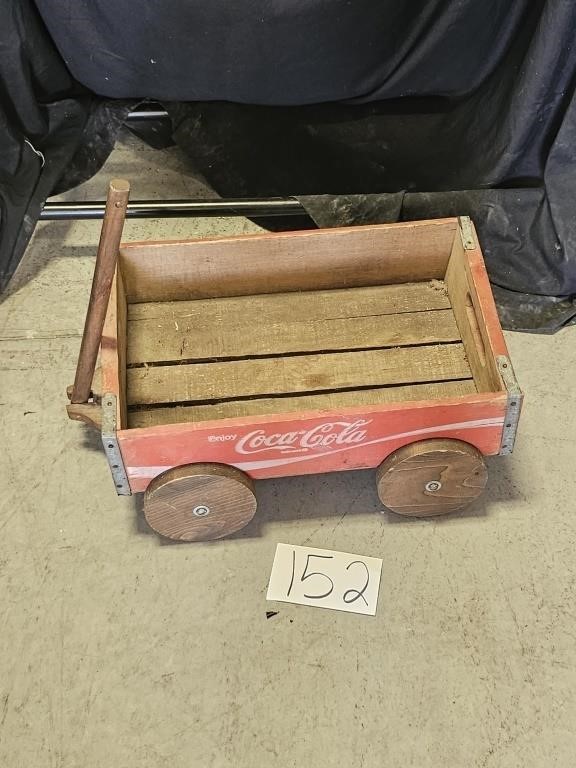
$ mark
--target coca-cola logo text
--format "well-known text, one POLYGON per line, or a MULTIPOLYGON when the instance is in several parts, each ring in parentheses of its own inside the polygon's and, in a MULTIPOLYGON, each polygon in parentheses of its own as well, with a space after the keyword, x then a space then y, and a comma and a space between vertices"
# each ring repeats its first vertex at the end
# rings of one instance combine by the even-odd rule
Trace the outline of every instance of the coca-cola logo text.
POLYGON ((366 427, 370 424, 371 420, 358 420, 354 422, 327 422, 308 429, 282 433, 273 433, 269 434, 263 429, 253 431, 241 438, 235 446, 235 450, 242 455, 274 450, 283 453, 307 452, 336 446, 362 443, 367 435, 366 427))

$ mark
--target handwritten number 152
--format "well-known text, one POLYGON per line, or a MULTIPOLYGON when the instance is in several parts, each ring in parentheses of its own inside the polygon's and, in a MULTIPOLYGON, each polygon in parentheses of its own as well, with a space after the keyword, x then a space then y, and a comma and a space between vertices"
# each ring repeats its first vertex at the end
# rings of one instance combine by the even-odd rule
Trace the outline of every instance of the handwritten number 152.
MULTIPOLYGON (((307 554, 305 567, 300 576, 300 584, 311 578, 318 577, 325 581, 323 589, 326 589, 329 583, 328 591, 323 591, 318 594, 304 594, 304 598, 318 600, 328 597, 334 590, 334 582, 328 575, 320 571, 314 571, 308 572, 311 558, 324 559, 328 560, 333 558, 333 556, 311 554, 307 554)), ((364 595, 369 583, 369 571, 365 562, 361 560, 356 560, 350 562, 346 568, 347 572, 353 566, 363 566, 366 572, 366 581, 364 585, 360 590, 354 589, 349 589, 344 592, 342 598, 345 603, 350 604, 361 598, 367 606, 368 603, 364 595)), ((292 550, 292 570, 290 583, 287 593, 287 597, 289 597, 293 588, 296 574, 296 551, 292 550)))

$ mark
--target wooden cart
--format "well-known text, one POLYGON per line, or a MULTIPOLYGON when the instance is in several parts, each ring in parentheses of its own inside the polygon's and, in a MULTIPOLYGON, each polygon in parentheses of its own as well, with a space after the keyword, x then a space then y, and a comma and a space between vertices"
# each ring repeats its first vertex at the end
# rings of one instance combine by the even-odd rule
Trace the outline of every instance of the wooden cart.
POLYGON ((465 217, 396 224, 176 242, 144 242, 119 245, 128 193, 127 182, 111 183, 87 321, 69 415, 99 425, 118 494, 145 492, 144 509, 148 522, 159 534, 184 541, 222 538, 247 524, 256 511, 254 479, 375 467, 377 488, 384 506, 402 515, 429 516, 461 509, 479 496, 488 480, 483 456, 512 452, 522 399, 514 376, 473 224, 465 217), (102 397, 91 391, 92 373, 101 340, 102 397))

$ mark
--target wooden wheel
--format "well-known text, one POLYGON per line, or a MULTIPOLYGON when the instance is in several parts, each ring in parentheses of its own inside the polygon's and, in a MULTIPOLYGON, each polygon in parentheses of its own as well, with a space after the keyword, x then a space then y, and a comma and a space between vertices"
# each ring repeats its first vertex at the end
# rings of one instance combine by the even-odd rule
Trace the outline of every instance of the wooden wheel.
POLYGON ((255 513, 257 504, 251 479, 235 468, 216 464, 190 464, 171 469, 156 477, 147 488, 144 499, 144 514, 149 525, 158 533, 169 538, 184 541, 204 541, 222 538, 239 530, 249 523, 255 513))
POLYGON ((473 445, 453 439, 429 439, 407 445, 394 452, 377 469, 377 489, 381 502, 393 512, 403 515, 421 517, 445 514, 463 509, 480 496, 487 483, 487 470, 481 453, 473 445))

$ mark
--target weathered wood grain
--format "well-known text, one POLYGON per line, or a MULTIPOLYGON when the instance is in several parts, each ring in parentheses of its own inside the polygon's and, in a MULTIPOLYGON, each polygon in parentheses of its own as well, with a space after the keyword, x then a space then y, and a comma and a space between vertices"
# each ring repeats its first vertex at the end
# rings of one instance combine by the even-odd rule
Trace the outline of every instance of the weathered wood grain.
POLYGON ((127 370, 127 397, 129 405, 157 403, 181 403, 284 393, 288 394, 354 388, 470 378, 470 369, 461 343, 453 344, 287 357, 278 357, 225 362, 145 367, 127 370))

